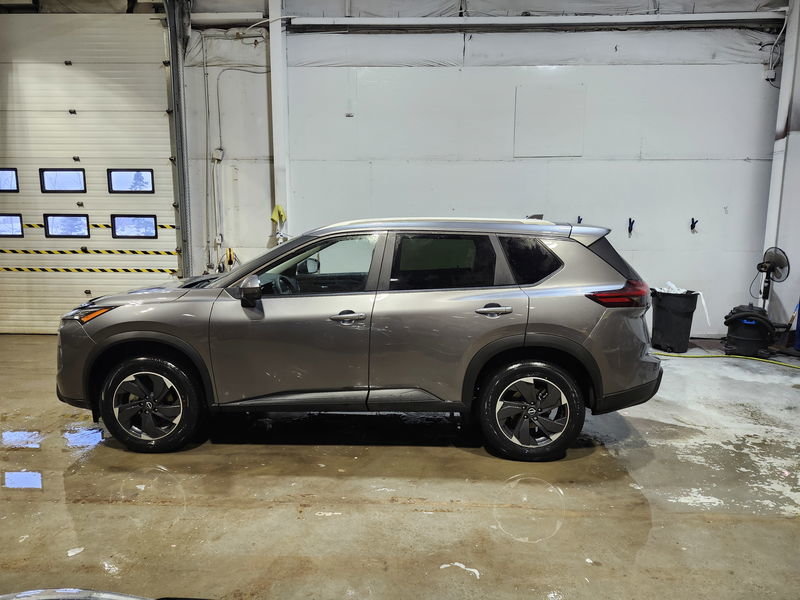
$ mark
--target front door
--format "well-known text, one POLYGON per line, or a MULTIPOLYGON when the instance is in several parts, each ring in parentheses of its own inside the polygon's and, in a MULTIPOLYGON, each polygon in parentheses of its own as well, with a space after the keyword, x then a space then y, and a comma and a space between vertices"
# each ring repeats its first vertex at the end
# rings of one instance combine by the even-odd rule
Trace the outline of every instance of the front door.
POLYGON ((369 330, 384 234, 366 233, 357 235, 334 236, 315 240, 268 264, 256 273, 261 283, 263 296, 253 308, 244 307, 239 300, 225 290, 211 309, 210 342, 218 403, 246 402, 276 407, 297 406, 300 410, 335 407, 365 409, 368 383, 369 330))

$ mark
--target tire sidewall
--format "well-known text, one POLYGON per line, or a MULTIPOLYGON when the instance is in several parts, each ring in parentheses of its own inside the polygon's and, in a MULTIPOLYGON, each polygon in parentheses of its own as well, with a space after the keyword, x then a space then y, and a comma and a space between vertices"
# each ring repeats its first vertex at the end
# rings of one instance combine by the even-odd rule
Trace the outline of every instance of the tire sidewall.
POLYGON ((128 448, 137 452, 154 453, 173 451, 185 445, 199 429, 202 415, 202 400, 196 384, 181 366, 167 359, 147 357, 140 357, 124 361, 111 370, 104 383, 100 403, 100 412, 104 423, 113 436, 128 448), (175 387, 180 395, 183 411, 181 419, 177 427, 166 436, 155 440, 145 440, 137 437, 128 432, 119 424, 113 410, 113 396, 116 389, 124 379, 137 372, 152 372, 166 377, 175 387))
POLYGON ((573 377, 562 367, 543 361, 521 361, 503 367, 490 377, 480 394, 479 419, 486 443, 488 448, 501 456, 515 460, 530 461, 539 461, 556 460, 562 458, 570 444, 575 440, 582 429, 585 417, 585 406, 580 389, 573 377), (527 447, 518 445, 507 438, 498 425, 495 413, 495 408, 500 395, 509 385, 524 377, 536 377, 550 381, 560 389, 566 397, 570 416, 566 429, 556 440, 544 446, 536 447, 527 447))

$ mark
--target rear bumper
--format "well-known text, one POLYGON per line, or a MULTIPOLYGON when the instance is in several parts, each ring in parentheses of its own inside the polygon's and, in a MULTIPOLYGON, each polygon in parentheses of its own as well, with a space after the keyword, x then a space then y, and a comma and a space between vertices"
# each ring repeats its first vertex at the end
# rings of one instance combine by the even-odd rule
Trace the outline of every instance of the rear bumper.
POLYGON ((625 408, 641 404, 647 401, 655 395, 659 389, 663 373, 663 369, 659 368, 658 374, 657 378, 650 382, 624 391, 604 396, 597 404, 592 414, 603 414, 618 411, 625 408))

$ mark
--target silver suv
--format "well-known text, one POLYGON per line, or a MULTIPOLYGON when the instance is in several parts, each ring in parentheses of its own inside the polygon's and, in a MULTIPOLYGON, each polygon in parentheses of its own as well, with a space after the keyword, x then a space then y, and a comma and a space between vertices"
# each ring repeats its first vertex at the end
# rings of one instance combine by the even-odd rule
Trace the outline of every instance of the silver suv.
POLYGON ((657 393, 662 373, 658 359, 649 354, 649 339, 644 316, 649 306, 649 288, 607 241, 608 228, 524 220, 440 219, 395 219, 348 222, 313 230, 226 274, 188 279, 161 287, 96 298, 63 316, 59 332, 57 395, 63 402, 91 410, 126 447, 139 452, 171 452, 195 438, 213 413, 221 411, 427 411, 460 413, 466 422, 480 426, 487 447, 500 456, 521 460, 548 460, 561 457, 582 429, 586 408, 599 415, 644 402, 657 393))

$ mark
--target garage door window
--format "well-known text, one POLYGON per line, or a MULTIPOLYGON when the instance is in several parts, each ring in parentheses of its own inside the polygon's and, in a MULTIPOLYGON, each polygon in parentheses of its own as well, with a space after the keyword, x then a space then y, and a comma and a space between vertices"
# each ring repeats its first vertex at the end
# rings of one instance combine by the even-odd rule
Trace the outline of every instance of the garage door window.
POLYGON ((8 192, 12 193, 19 192, 18 177, 16 168, 0 168, 0 192, 8 192))
POLYGON ((45 236, 49 238, 90 238, 89 229, 88 215, 48 214, 44 214, 45 236))
POLYGON ((86 193, 85 177, 85 173, 84 169, 39 169, 40 177, 41 191, 44 193, 86 193))
POLYGON ((23 237, 22 217, 18 214, 0 214, 0 237, 23 237))
POLYGON ((108 169, 107 173, 109 193, 128 193, 132 194, 143 193, 154 193, 153 169, 108 169))
POLYGON ((112 235, 113 238, 129 238, 152 239, 157 238, 157 220, 155 215, 111 215, 112 235))
POLYGON ((416 290, 485 287, 494 285, 495 271, 495 254, 490 239, 486 236, 474 235, 397 234, 390 283, 390 290, 416 290))

